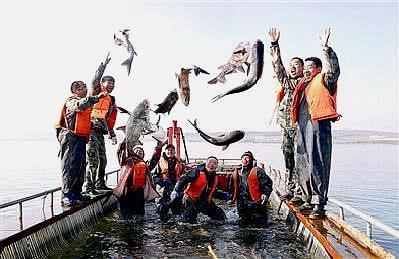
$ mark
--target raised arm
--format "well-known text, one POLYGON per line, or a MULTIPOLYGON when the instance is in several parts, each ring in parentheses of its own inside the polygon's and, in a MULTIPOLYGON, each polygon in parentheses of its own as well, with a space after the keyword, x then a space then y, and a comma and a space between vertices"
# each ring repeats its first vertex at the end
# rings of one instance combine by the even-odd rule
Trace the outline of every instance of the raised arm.
POLYGON ((340 75, 340 69, 338 59, 336 54, 331 47, 329 47, 328 43, 331 32, 330 28, 327 28, 324 32, 320 37, 323 50, 326 60, 326 71, 324 80, 327 87, 330 93, 330 94, 334 94, 335 90, 335 85, 337 84, 339 75, 340 75))
POLYGON ((97 95, 100 91, 101 93, 100 85, 100 81, 103 75, 107 65, 111 59, 109 56, 110 53, 108 53, 104 63, 101 63, 95 73, 95 75, 93 79, 92 80, 92 87, 91 94, 93 95, 97 95))
POLYGON ((280 51, 280 47, 279 46, 278 41, 280 37, 280 32, 275 28, 271 28, 268 33, 271 41, 270 52, 272 59, 272 63, 274 71, 277 77, 277 79, 282 86, 285 86, 288 78, 286 71, 282 62, 280 51))

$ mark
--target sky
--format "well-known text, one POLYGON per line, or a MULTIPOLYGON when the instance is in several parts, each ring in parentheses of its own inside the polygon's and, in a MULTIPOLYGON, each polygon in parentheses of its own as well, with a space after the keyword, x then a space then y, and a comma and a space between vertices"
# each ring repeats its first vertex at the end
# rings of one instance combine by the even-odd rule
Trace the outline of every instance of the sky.
MULTIPOLYGON (((207 132, 223 132, 240 129, 247 131, 279 131, 279 125, 269 125, 275 103, 275 89, 269 52, 270 41, 267 32, 271 27, 277 27, 281 32, 280 43, 283 63, 287 66, 291 57, 298 56, 302 57, 317 56, 324 60, 319 34, 327 27, 331 27, 330 45, 338 55, 341 69, 338 94, 338 112, 344 116, 340 121, 333 124, 333 129, 368 130, 398 132, 398 2, 331 2, 301 1, 279 2, 253 1, 248 2, 216 1, 113 1, 91 0, 49 1, 45 0, 29 1, 14 0, 0 2, 1 11, 0 22, 2 37, 0 44, 1 56, 2 91, 3 99, 0 103, 3 120, 1 131, 1 138, 20 136, 29 132, 52 132, 63 104, 70 93, 70 84, 76 80, 82 80, 89 85, 96 69, 109 52, 112 59, 104 75, 113 75, 116 80, 114 94, 119 106, 132 110, 145 98, 149 99, 153 109, 178 85, 175 75, 181 68, 195 64, 209 71, 211 75, 190 76, 191 98, 190 104, 187 108, 179 101, 169 114, 161 117, 161 126, 168 127, 174 118, 188 133, 194 130, 186 121, 197 118, 200 128, 207 132), (217 67, 225 63, 234 49, 240 41, 254 41, 260 38, 265 45, 265 61, 262 78, 250 89, 241 93, 227 96, 215 103, 211 102, 212 97, 233 88, 246 78, 241 72, 228 77, 226 84, 210 85, 206 82, 218 74, 217 67), (138 54, 134 59, 130 76, 120 64, 127 58, 127 50, 113 43, 113 34, 126 27, 131 30, 131 40, 138 54)), ((124 125, 128 119, 126 115, 119 113, 116 126, 124 125)), ((157 118, 152 115, 154 123, 157 118)))

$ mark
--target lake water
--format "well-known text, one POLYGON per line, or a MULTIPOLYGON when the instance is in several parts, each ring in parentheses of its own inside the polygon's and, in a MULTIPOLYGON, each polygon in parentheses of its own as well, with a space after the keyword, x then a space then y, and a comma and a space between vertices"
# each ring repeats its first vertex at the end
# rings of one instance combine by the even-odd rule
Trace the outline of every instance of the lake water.
MULTIPOLYGON (((392 144, 371 144, 367 143, 349 144, 334 143, 333 148, 332 164, 329 196, 336 198, 372 216, 395 229, 399 229, 399 203, 398 160, 398 145, 392 144)), ((54 140, 0 140, 1 163, 0 174, 0 204, 49 189, 60 186, 60 163, 57 156, 58 150, 58 143, 54 140)), ((232 145, 223 152, 220 147, 213 146, 207 143, 194 141, 187 143, 189 147, 188 151, 189 157, 206 157, 210 155, 214 155, 220 158, 239 158, 244 151, 251 150, 259 161, 269 164, 277 168, 284 168, 279 143, 250 143, 240 142, 232 145)), ((380 244, 388 249, 394 255, 399 256, 399 241, 382 234, 378 229, 373 229, 373 238, 380 244)), ((2 231, 15 231, 17 224, 9 224, 10 220, 15 222, 17 207, 13 207, 6 210, 0 210, 1 227, 2 231)), ((118 168, 115 153, 116 147, 107 142, 108 163, 107 172, 118 168)), ((30 204, 27 202, 25 216, 37 211, 37 206, 41 206, 41 199, 30 204)), ((347 220, 361 230, 365 231, 366 223, 360 220, 349 218, 351 214, 347 214, 347 220)), ((152 154, 153 142, 145 142, 146 158, 152 154)))

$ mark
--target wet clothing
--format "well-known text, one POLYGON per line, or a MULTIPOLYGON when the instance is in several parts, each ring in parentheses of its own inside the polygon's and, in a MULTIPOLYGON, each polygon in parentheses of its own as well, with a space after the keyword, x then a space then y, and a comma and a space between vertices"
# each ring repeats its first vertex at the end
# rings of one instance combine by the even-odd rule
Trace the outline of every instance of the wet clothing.
MULTIPOLYGON (((117 114, 117 110, 114 97, 109 95, 101 100, 101 101, 94 106, 91 115, 91 133, 87 148, 86 182, 86 191, 88 192, 103 188, 105 187, 105 170, 107 163, 104 135, 109 133, 109 139, 116 136, 113 130, 117 114)), ((95 74, 92 84, 92 94, 97 94, 101 92, 100 85, 100 80, 104 72, 106 65, 101 63, 95 74)))
POLYGON ((267 219, 267 213, 266 202, 261 201, 260 197, 263 193, 268 199, 272 191, 273 182, 269 176, 268 177, 262 168, 250 166, 241 167, 241 170, 236 169, 233 174, 234 189, 233 202, 237 199, 237 209, 239 216, 242 221, 265 222, 267 219))
POLYGON ((215 192, 217 184, 217 177, 215 173, 209 173, 206 169, 205 164, 200 164, 194 169, 182 175, 176 185, 175 190, 178 193, 184 193, 183 204, 183 218, 185 222, 192 223, 196 223, 198 213, 202 213, 214 220, 225 220, 226 218, 225 212, 212 201, 212 194, 215 192))
POLYGON ((117 197, 120 211, 120 215, 122 219, 130 219, 135 215, 143 216, 145 212, 145 204, 146 198, 145 189, 147 184, 153 185, 150 171, 155 167, 159 160, 161 149, 160 147, 156 147, 150 161, 146 163, 140 160, 134 160, 133 157, 126 157, 124 153, 126 149, 124 149, 122 143, 118 151, 118 160, 121 166, 120 173, 120 179, 113 193, 117 197), (147 181, 151 181, 148 184, 147 181))
POLYGON ((332 146, 331 121, 335 121, 337 118, 317 120, 312 120, 309 110, 308 100, 306 96, 306 87, 316 79, 323 75, 323 83, 330 94, 335 95, 337 82, 340 71, 337 56, 331 48, 327 48, 324 52, 327 59, 327 73, 320 74, 312 79, 310 82, 304 82, 304 87, 297 86, 303 90, 298 92, 298 103, 297 111, 298 125, 297 152, 296 164, 299 179, 304 201, 312 204, 324 206, 328 199, 328 191, 330 174, 332 146))
POLYGON ((57 129, 57 137, 60 144, 60 151, 59 155, 61 159, 62 181, 62 198, 67 198, 73 201, 78 200, 81 198, 82 187, 84 178, 84 174, 86 159, 85 155, 86 149, 86 142, 88 136, 84 134, 80 136, 74 133, 78 124, 88 124, 82 127, 85 128, 90 127, 90 122, 81 115, 90 111, 92 105, 99 101, 97 97, 92 97, 80 98, 76 96, 73 96, 68 98, 62 110, 61 119, 56 127, 57 129))
POLYGON ((288 76, 286 69, 283 65, 280 53, 280 48, 278 42, 272 42, 270 49, 272 58, 272 64, 278 81, 281 87, 278 92, 277 99, 278 104, 277 123, 281 126, 282 136, 282 143, 281 148, 283 153, 285 165, 288 175, 288 193, 294 196, 300 195, 300 190, 298 178, 295 172, 295 161, 294 152, 295 148, 296 126, 292 119, 292 115, 293 95, 295 88, 303 77, 301 77, 294 79, 288 76))
POLYGON ((161 214, 167 214, 170 208, 173 214, 181 214, 181 209, 179 205, 174 206, 170 206, 170 199, 171 201, 170 195, 174 188, 178 179, 181 175, 183 166, 176 157, 169 158, 164 153, 158 164, 158 166, 153 176, 154 183, 158 185, 163 189, 162 196, 157 202, 157 212, 161 214))

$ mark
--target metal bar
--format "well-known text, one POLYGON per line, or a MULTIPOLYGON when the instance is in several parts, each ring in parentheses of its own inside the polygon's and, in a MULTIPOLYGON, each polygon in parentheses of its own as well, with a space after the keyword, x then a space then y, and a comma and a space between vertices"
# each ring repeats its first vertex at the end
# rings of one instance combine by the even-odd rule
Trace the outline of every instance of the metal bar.
POLYGON ((185 150, 186 162, 189 163, 189 159, 187 151, 186 143, 185 142, 185 138, 181 127, 180 129, 181 135, 183 143, 184 148, 185 150))
POLYGON ((23 211, 22 202, 19 202, 19 218, 20 226, 20 230, 23 230, 23 213, 22 215, 23 211))
MULTIPOLYGON (((51 194, 53 193, 61 190, 61 187, 60 187, 52 189, 48 190, 47 190, 43 192, 39 193, 29 196, 16 200, 1 204, 0 205, 0 209, 1 209, 18 204, 24 202, 49 194, 51 194)), ((119 169, 112 171, 105 174, 107 175, 115 173, 119 171, 119 169)))
POLYGON ((350 206, 345 203, 340 201, 333 198, 328 198, 329 202, 330 202, 348 210, 361 218, 366 221, 370 224, 375 226, 381 229, 387 233, 398 239, 399 239, 399 231, 392 228, 384 224, 370 216, 350 206))
POLYGON ((344 211, 344 209, 340 206, 339 205, 339 210, 340 218, 343 220, 345 220, 344 211))
POLYGON ((369 222, 367 222, 367 235, 369 239, 372 239, 372 224, 369 222))

